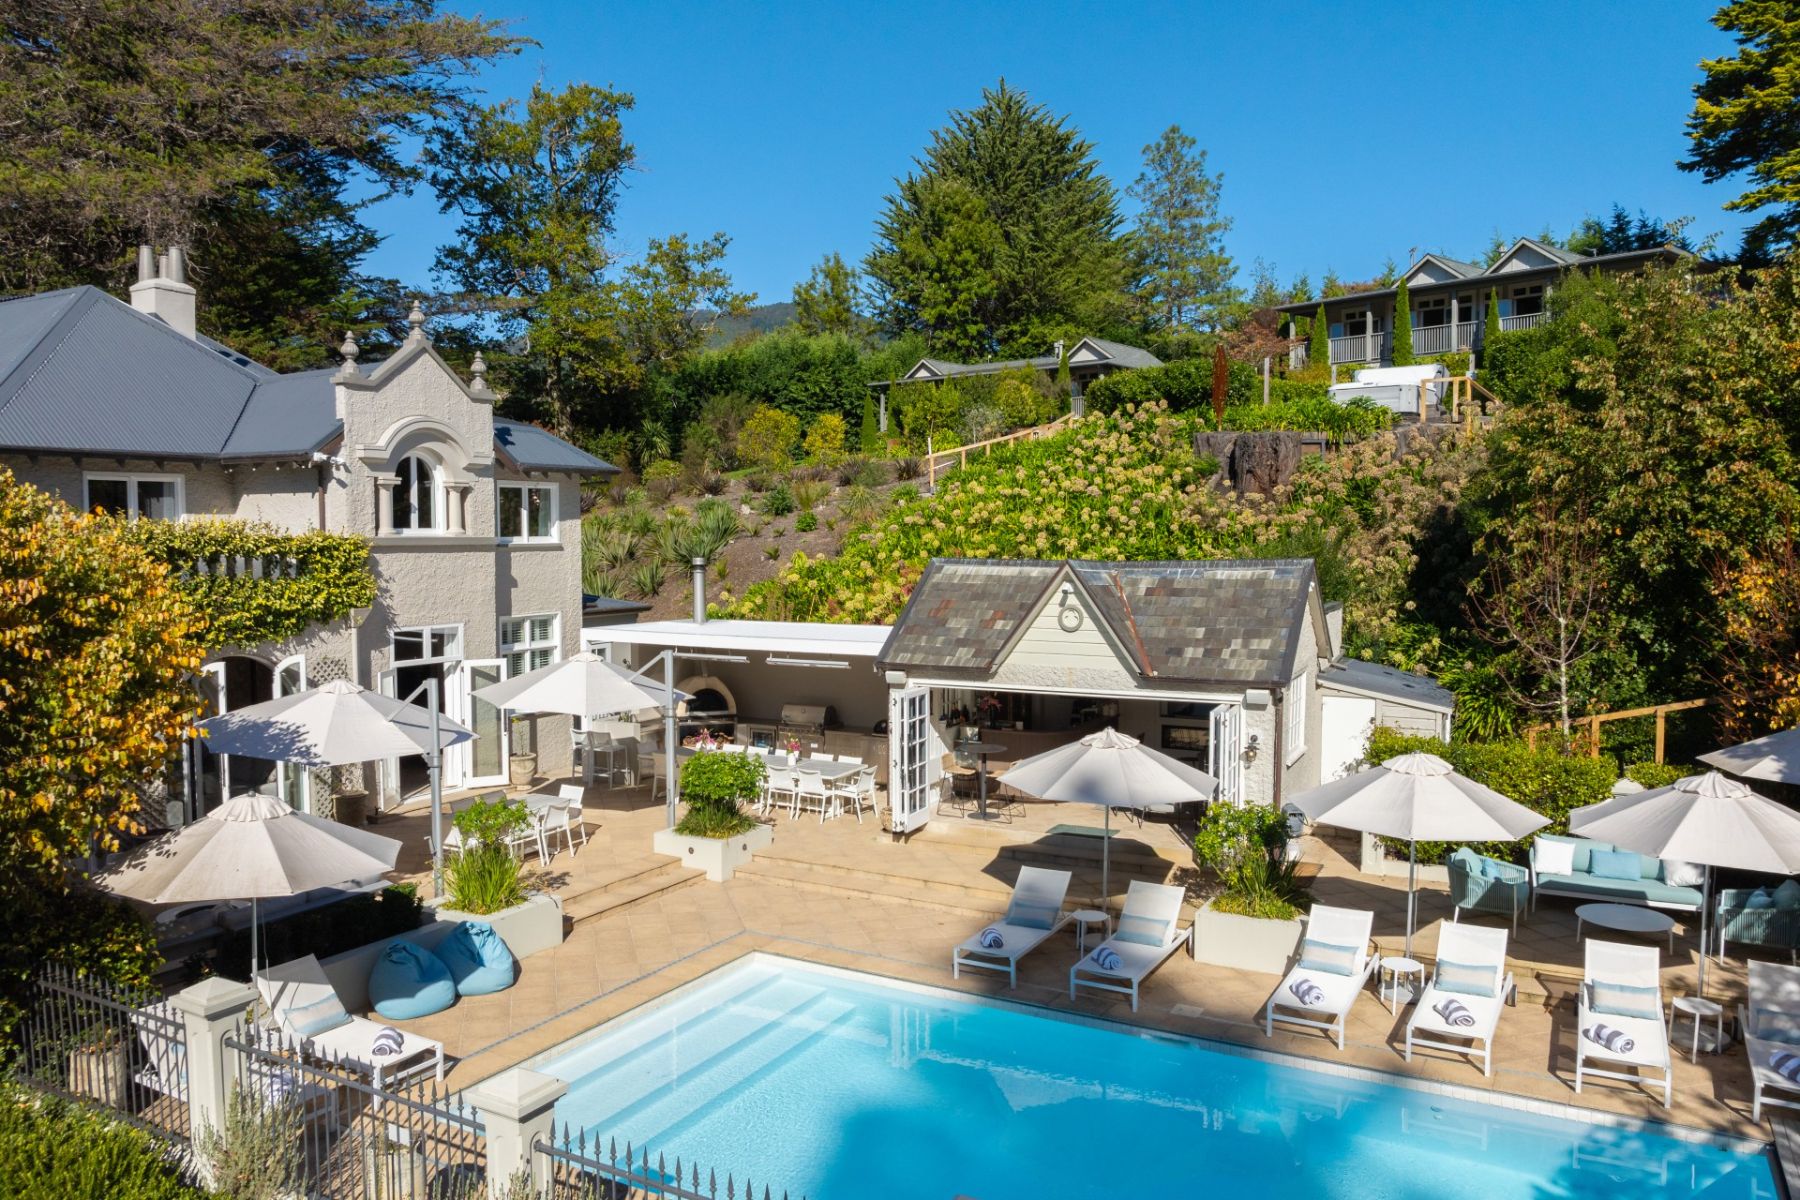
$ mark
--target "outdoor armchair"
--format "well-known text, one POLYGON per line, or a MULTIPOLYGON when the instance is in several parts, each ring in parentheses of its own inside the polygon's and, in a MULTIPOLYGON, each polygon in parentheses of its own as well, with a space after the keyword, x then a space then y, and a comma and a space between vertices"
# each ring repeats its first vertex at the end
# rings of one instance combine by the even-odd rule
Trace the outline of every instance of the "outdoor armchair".
POLYGON ((1452 855, 1447 864, 1453 921, 1459 920, 1461 912, 1488 912, 1508 916, 1516 936, 1520 913, 1528 908, 1530 893, 1529 871, 1524 867, 1480 855, 1464 846, 1452 855))
POLYGON ((1782 950, 1793 956, 1800 941, 1800 908, 1784 906, 1771 898, 1766 904, 1751 901, 1761 889, 1721 889, 1718 898, 1718 932, 1717 953, 1720 958, 1726 957, 1728 943, 1782 950))

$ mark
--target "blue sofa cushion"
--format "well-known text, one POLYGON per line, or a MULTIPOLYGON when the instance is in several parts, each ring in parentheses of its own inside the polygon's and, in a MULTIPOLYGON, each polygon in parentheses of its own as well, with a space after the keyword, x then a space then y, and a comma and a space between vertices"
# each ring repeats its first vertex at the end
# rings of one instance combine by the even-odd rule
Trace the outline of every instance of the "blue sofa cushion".
POLYGON ((393 1020, 409 1020, 448 1009, 457 999, 456 986, 446 966, 437 956, 410 942, 396 941, 389 945, 371 971, 368 988, 371 1004, 380 1016, 393 1020))
POLYGON ((1590 873, 1599 879, 1630 881, 1639 881, 1645 878, 1643 874, 1644 862, 1636 852, 1617 850, 1597 850, 1590 853, 1590 873))
POLYGON ((1699 889, 1675 887, 1655 880, 1623 880, 1603 879, 1590 875, 1538 875, 1539 891, 1603 899, 1624 900, 1697 909, 1701 901, 1699 889))
POLYGON ((1776 907, 1776 903, 1772 894, 1766 889, 1758 889, 1746 898, 1744 907, 1751 910, 1764 909, 1772 909, 1776 907))
POLYGON ((483 995, 505 990, 514 982, 515 960, 505 942, 490 925, 484 922, 464 921, 437 946, 435 953, 447 968, 459 996, 483 995))
POLYGON ((1789 910, 1800 909, 1800 883, 1793 879, 1788 879, 1775 889, 1773 896, 1777 909, 1789 910))

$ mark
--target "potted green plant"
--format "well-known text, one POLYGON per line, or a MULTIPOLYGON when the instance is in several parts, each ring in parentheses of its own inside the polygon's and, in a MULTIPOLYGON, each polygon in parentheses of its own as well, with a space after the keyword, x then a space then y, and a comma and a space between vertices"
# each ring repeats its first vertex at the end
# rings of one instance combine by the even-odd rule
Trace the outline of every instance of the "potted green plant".
POLYGON ((757 823, 742 807, 759 797, 767 771, 763 757, 720 751, 696 753, 680 768, 679 795, 687 809, 675 826, 655 833, 652 846, 659 853, 673 855, 689 865, 705 869, 710 880, 721 881, 730 878, 737 867, 749 861, 754 851, 772 843, 773 827, 757 823))
POLYGON ((1196 864, 1211 876, 1213 893, 1197 915, 1195 956, 1202 961, 1272 974, 1283 972, 1301 936, 1301 912, 1307 896, 1296 875, 1297 863, 1290 861, 1286 852, 1290 831, 1286 816, 1270 805, 1210 803, 1193 841, 1196 864))
POLYGON ((526 895, 520 879, 521 864, 508 845, 509 839, 526 829, 531 819, 525 803, 503 800, 475 802, 454 816, 454 825, 462 839, 463 851, 446 865, 445 876, 451 908, 476 915, 492 914, 522 903, 526 895))

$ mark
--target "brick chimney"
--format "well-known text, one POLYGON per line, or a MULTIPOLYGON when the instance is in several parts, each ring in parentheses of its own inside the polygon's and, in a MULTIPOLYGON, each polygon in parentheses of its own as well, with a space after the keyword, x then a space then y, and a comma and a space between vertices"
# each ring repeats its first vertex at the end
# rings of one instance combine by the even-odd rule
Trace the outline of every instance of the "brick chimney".
POLYGON ((196 290, 187 283, 185 253, 181 246, 171 245, 161 257, 156 255, 152 246, 142 243, 138 248, 137 280, 130 288, 131 305, 137 310, 159 318, 176 331, 190 338, 196 337, 196 290))

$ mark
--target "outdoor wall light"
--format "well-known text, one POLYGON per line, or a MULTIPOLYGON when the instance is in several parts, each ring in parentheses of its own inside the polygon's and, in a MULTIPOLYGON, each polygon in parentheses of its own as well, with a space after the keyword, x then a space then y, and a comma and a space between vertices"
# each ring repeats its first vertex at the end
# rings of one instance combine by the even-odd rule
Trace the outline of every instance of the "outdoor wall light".
POLYGON ((1260 749, 1260 739, 1258 734, 1252 732, 1249 736, 1242 752, 1242 756, 1245 763, 1254 763, 1260 749))

